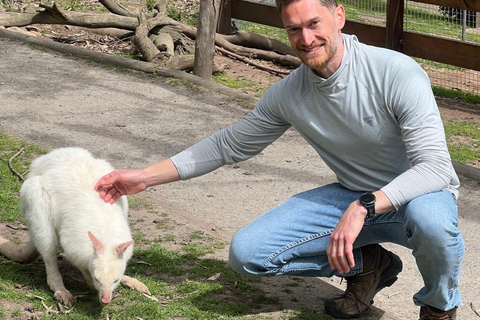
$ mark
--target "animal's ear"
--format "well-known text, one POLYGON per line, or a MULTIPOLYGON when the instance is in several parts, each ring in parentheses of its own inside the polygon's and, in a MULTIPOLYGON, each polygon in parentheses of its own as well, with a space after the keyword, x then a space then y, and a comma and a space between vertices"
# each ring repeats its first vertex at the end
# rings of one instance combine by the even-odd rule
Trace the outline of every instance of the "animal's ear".
POLYGON ((88 235, 92 242, 94 247, 95 253, 96 254, 100 254, 104 252, 104 247, 103 243, 98 240, 89 230, 88 235))
POLYGON ((123 254, 128 247, 134 243, 134 241, 131 241, 127 242, 120 244, 116 247, 116 253, 119 258, 120 258, 124 255, 123 254))

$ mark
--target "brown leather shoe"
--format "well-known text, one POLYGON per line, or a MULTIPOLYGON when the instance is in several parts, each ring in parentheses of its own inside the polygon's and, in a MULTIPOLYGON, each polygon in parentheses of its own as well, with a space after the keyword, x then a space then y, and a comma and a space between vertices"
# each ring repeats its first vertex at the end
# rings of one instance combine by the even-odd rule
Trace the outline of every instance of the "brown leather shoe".
POLYGON ((454 308, 450 310, 441 312, 436 312, 432 310, 430 306, 426 305, 428 306, 422 306, 420 310, 420 320, 456 320, 457 308, 454 308))
POLYGON ((399 257, 391 252, 386 250, 377 244, 361 247, 363 259, 363 271, 353 276, 345 277, 347 284, 347 288, 343 295, 337 298, 325 300, 324 304, 326 313, 335 318, 348 319, 361 317, 359 316, 371 307, 373 303, 373 297, 381 290, 392 285, 397 279, 397 275, 402 271, 403 265, 399 257))

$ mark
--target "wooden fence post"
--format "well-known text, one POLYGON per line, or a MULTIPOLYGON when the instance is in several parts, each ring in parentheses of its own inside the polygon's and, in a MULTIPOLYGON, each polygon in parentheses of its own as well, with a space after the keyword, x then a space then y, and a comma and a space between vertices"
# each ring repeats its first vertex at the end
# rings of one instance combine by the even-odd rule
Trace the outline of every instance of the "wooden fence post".
POLYGON ((398 51, 402 52, 403 42, 403 30, 404 10, 404 6, 405 0, 387 0, 386 17, 386 48, 392 49, 398 51))
POLYGON ((193 74, 206 79, 212 80, 213 62, 215 39, 215 30, 216 18, 218 11, 219 0, 200 0, 199 25, 198 24, 197 34, 195 42, 195 50, 193 74))
POLYGON ((218 33, 227 35, 232 33, 232 6, 231 1, 233 0, 221 0, 219 11, 217 27, 216 31, 218 33))

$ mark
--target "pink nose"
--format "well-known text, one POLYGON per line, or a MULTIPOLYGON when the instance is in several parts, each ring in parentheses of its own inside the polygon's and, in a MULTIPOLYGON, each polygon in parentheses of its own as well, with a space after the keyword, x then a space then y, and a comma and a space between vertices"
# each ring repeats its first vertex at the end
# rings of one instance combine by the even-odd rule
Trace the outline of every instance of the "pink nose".
POLYGON ((102 295, 101 299, 101 303, 105 305, 110 303, 111 301, 111 299, 109 295, 107 294, 103 294, 105 295, 102 295))

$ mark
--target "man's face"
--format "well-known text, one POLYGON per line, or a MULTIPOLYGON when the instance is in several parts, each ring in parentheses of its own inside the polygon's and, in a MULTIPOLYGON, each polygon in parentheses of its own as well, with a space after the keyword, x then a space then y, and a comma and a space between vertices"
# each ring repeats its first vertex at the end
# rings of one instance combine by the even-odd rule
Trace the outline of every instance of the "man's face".
POLYGON ((345 22, 345 15, 343 7, 339 6, 333 10, 320 5, 319 0, 299 0, 286 5, 282 6, 281 10, 283 22, 293 49, 304 64, 318 72, 322 76, 327 77, 334 73, 340 65, 343 53, 343 46, 341 32, 345 22))

